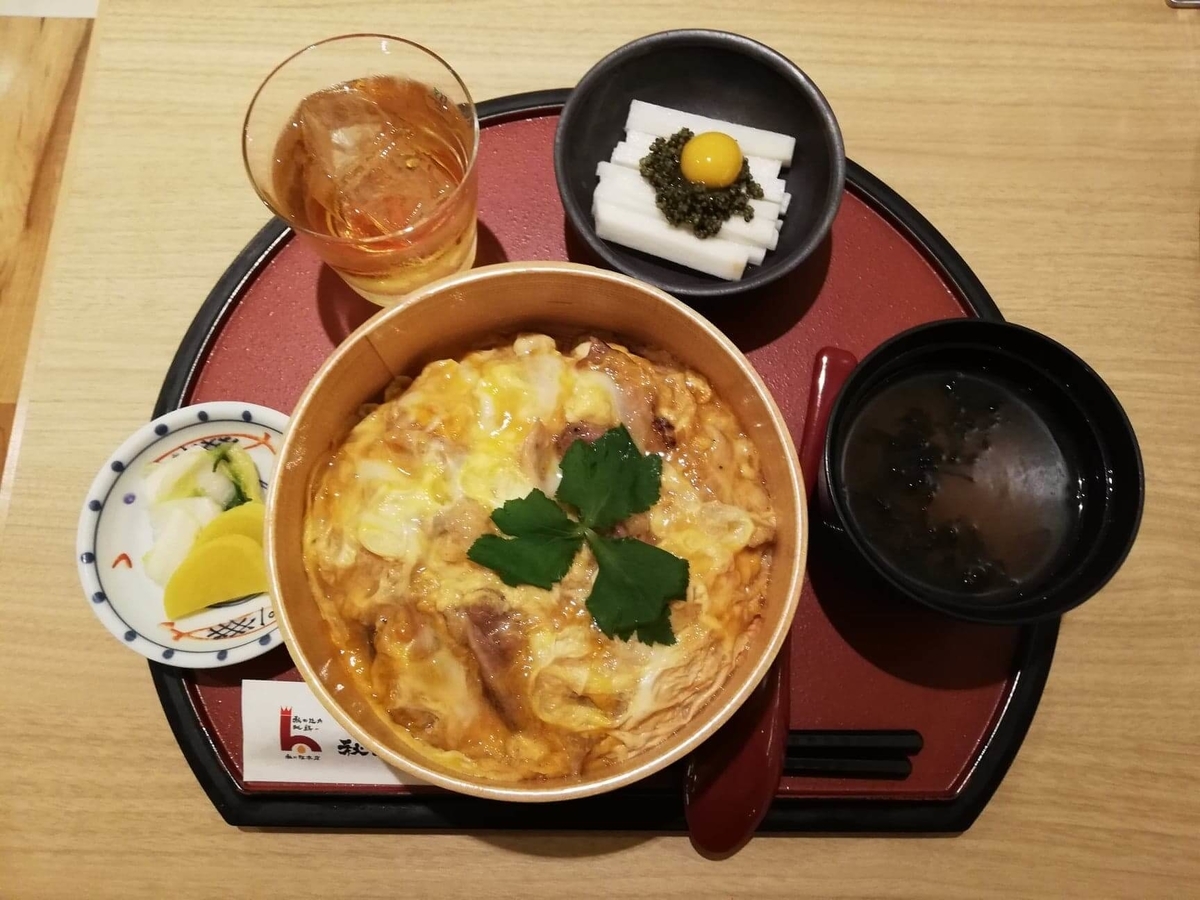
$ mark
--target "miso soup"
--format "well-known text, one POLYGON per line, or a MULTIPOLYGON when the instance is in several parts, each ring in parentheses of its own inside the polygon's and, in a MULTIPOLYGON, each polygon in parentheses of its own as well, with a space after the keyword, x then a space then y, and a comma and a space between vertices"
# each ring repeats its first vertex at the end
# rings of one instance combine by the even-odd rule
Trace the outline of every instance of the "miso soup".
POLYGON ((840 459, 842 492, 853 523, 897 574, 921 587, 971 594, 982 600, 1005 601, 1047 576, 1070 543, 1085 500, 1083 483, 1059 441, 1037 409, 1037 397, 1006 382, 959 371, 944 370, 912 375, 886 385, 867 401, 849 426, 840 459))

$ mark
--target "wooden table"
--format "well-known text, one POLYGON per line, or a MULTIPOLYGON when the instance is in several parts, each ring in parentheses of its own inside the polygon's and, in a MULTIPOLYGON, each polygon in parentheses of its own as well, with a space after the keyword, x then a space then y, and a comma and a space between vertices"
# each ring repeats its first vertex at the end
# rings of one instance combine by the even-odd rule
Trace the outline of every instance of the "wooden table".
POLYGON ((0 897, 410 897, 796 897, 1174 897, 1200 893, 1200 566, 1200 486, 1196 448, 1200 433, 1200 265, 1197 212, 1200 195, 1200 12, 1173 11, 1155 0, 1006 0, 978 3, 819 0, 749 4, 512 2, 310 4, 211 0, 191 5, 113 0, 102 9, 93 37, 17 421, 17 468, 0 495, 0 636, 0 897), (111 447, 148 416, 166 365, 205 292, 265 217, 242 172, 237 138, 244 108, 263 74, 291 51, 324 35, 373 29, 405 34, 444 53, 479 97, 572 84, 599 56, 632 37, 672 26, 732 27, 772 44, 801 64, 825 91, 840 117, 849 153, 921 209, 964 255, 1011 319, 1043 330, 1081 352, 1116 389, 1140 434, 1147 470, 1147 504, 1140 539, 1126 566, 1100 597, 1067 618, 1043 704, 1013 769, 978 823, 958 839, 760 839, 722 865, 703 861, 680 837, 271 833, 227 828, 200 790, 166 727, 143 662, 105 635, 82 600, 72 562, 75 519, 88 482, 111 447))
POLYGON ((15 413, 39 284, 92 24, 90 20, 61 18, 49 19, 0 16, 0 159, 0 479, 3 475, 8 440, 15 413))

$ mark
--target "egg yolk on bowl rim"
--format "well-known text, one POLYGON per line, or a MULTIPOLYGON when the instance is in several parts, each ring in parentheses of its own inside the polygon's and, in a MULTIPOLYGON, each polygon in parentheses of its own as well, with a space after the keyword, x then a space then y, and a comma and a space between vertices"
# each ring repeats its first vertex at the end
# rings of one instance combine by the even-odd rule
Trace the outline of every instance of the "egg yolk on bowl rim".
POLYGON ((727 134, 713 131, 700 133, 689 139, 682 149, 680 159, 681 172, 688 181, 699 184, 711 189, 727 187, 734 183, 741 171, 744 156, 737 142, 727 134))

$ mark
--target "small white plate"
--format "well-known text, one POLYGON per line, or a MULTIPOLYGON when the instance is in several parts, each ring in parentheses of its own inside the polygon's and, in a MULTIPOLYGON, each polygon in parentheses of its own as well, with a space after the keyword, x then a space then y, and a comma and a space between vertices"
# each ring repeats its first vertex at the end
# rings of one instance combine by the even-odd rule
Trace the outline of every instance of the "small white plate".
POLYGON ((76 555, 80 577, 89 605, 104 626, 122 643, 152 660, 187 668, 205 668, 229 665, 255 658, 281 643, 269 594, 260 594, 210 608, 176 621, 168 621, 163 606, 163 589, 143 572, 142 557, 151 547, 153 538, 146 499, 142 495, 145 468, 149 463, 234 441, 249 453, 256 464, 265 491, 272 477, 288 416, 255 404, 221 401, 180 408, 148 423, 124 442, 99 471, 87 495, 79 520, 76 555))

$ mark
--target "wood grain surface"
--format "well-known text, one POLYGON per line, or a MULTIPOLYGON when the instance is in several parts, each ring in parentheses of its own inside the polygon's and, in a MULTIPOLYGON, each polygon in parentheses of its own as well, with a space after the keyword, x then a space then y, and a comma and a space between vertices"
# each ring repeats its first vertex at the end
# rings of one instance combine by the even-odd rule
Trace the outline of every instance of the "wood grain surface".
POLYGON ((33 321, 35 304, 91 27, 91 20, 19 18, 0 18, 0 246, 0 475, 2 479, 8 436, 12 431, 24 361, 33 321))
POLYGON ((0 897, 581 897, 1143 898, 1200 896, 1200 468, 1200 360, 1200 12, 1169 9, 1158 0, 995 0, 986 4, 877 0, 612 2, 247 3, 241 0, 178 4, 113 0, 103 7, 93 37, 38 314, 40 326, 24 384, 25 422, 0 549, 0 897), (402 33, 443 53, 479 97, 572 84, 600 55, 641 34, 678 25, 731 28, 761 39, 795 59, 820 84, 840 118, 849 155, 897 189, 943 231, 986 284, 1007 316, 1063 340, 1093 364, 1125 403, 1145 450, 1147 501, 1141 536, 1124 569, 1099 597, 1067 618, 1041 709, 1009 775, 973 829, 954 839, 762 838, 725 863, 705 862, 679 837, 580 835, 420 835, 268 832, 228 828, 198 788, 165 723, 144 663, 104 634, 83 602, 72 563, 75 520, 88 482, 111 448, 148 417, 166 365, 208 288, 266 217, 242 173, 238 142, 242 113, 260 79, 288 53, 317 38, 363 29, 402 33))

